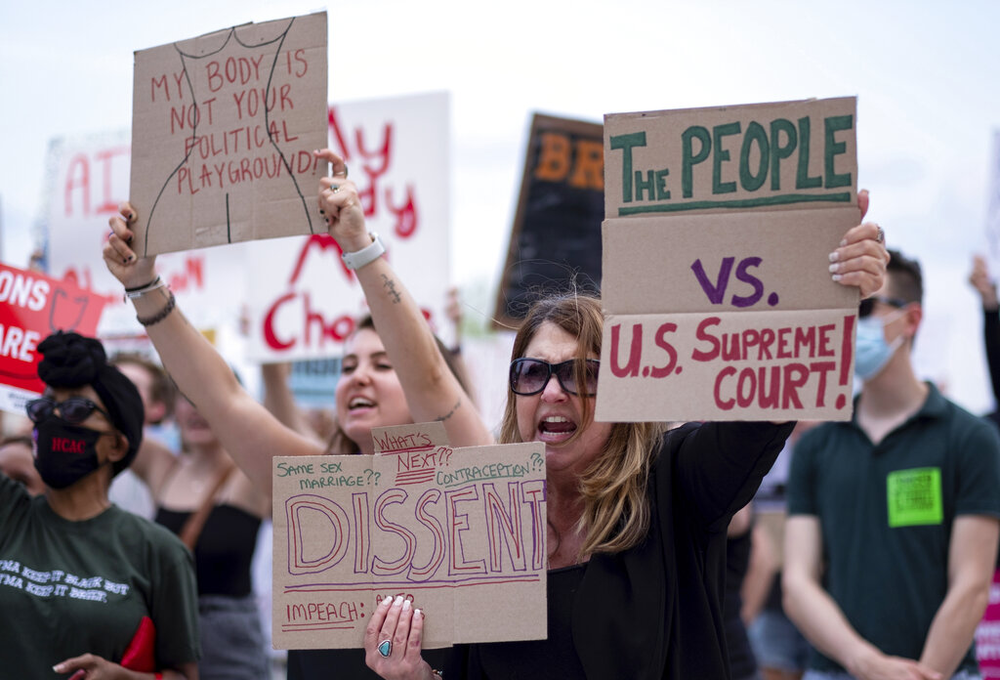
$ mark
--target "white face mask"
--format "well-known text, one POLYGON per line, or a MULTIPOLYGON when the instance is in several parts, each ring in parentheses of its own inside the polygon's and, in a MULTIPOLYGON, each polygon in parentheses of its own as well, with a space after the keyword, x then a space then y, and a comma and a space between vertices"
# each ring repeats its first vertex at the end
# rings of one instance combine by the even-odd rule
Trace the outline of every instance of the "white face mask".
POLYGON ((858 320, 856 340, 855 371, 856 375, 863 380, 868 380, 879 374, 891 359, 898 348, 902 345, 904 338, 902 334, 893 340, 891 344, 886 342, 883 328, 903 314, 905 310, 901 309, 895 313, 883 318, 872 316, 865 317, 858 320))

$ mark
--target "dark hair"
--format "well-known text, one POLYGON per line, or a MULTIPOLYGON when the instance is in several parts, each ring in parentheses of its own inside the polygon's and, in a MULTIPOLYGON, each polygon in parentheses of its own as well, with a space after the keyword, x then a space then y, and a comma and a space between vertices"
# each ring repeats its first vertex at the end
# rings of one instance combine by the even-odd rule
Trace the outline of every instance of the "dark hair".
POLYGON ((909 258, 898 251, 889 249, 890 260, 886 267, 887 274, 891 275, 889 279, 892 296, 908 302, 922 302, 923 294, 923 280, 921 266, 917 260, 909 258))
POLYGON ((51 388, 77 388, 90 385, 100 398, 110 417, 111 424, 125 436, 129 445, 126 455, 112 465, 113 474, 117 474, 131 464, 141 445, 144 410, 140 395, 134 384, 115 367, 109 364, 103 345, 96 339, 82 336, 74 332, 59 331, 44 339, 37 347, 43 357, 37 368, 39 378, 51 388))
POLYGON ((164 416, 153 424, 160 424, 166 419, 173 415, 175 397, 177 389, 172 380, 161 366, 147 357, 137 352, 117 352, 108 362, 115 366, 119 366, 123 364, 130 364, 145 370, 151 378, 151 391, 150 396, 153 401, 164 404, 165 408, 164 416))
MULTIPOLYGON (((460 359, 450 350, 444 344, 435 334, 434 338, 437 347, 450 371, 454 376, 465 393, 469 394, 468 382, 460 359)), ((327 445, 327 453, 342 454, 346 453, 351 454, 361 452, 358 444, 349 438, 340 426, 338 421, 336 428, 327 445)), ((377 334, 378 332, 370 315, 365 315, 358 322, 351 335, 363 330, 371 330, 377 334)))

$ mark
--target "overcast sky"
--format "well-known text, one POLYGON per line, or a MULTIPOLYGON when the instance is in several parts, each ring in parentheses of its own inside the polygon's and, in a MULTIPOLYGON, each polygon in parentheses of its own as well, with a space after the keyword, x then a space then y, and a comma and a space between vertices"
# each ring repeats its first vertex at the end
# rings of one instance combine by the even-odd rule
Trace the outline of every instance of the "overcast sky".
POLYGON ((366 0, 336 3, 186 0, 157 4, 109 0, 99 3, 35 1, 0 4, 0 193, 4 261, 23 266, 42 192, 46 145, 52 137, 128 128, 131 118, 132 52, 249 21, 261 21, 327 9, 330 28, 329 96, 332 102, 445 90, 452 94, 453 148, 453 276, 460 286, 493 290, 506 246, 523 160, 523 147, 532 111, 600 121, 604 113, 858 95, 859 186, 872 190, 871 218, 885 226, 891 244, 922 260, 928 272, 928 324, 922 332, 921 370, 926 376, 946 381, 957 399, 975 411, 991 405, 980 352, 978 311, 965 279, 971 253, 984 248, 993 130, 1000 128, 1000 63, 997 47, 1000 2, 688 2, 558 2, 509 0, 503 3, 366 0))

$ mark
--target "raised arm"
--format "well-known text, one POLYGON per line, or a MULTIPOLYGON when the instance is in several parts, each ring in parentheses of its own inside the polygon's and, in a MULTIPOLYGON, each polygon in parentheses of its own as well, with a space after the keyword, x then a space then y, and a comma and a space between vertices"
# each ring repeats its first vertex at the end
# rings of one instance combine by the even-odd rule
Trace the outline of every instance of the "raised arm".
POLYGON ((204 336, 185 319, 167 286, 158 285, 154 258, 138 258, 129 245, 134 235, 130 227, 137 215, 131 205, 125 202, 120 209, 121 215, 110 219, 112 234, 104 247, 103 255, 109 269, 126 287, 142 293, 132 298, 137 315, 159 354, 164 366, 182 392, 195 406, 239 466, 257 487, 271 494, 271 458, 276 455, 318 455, 323 453, 322 447, 285 427, 240 386, 233 372, 204 336))
POLYGON ((984 345, 990 375, 994 398, 1000 409, 1000 313, 1000 303, 995 282, 991 279, 985 258, 976 254, 973 259, 973 268, 968 281, 976 290, 980 296, 983 314, 983 323, 984 345))
MULTIPOLYGON (((493 438, 473 404, 449 369, 422 312, 386 259, 379 257, 355 269, 355 273, 364 292, 376 329, 387 351, 403 388, 412 417, 416 422, 439 421, 443 423, 453 446, 468 446, 492 443, 493 438)), ((358 252, 372 245, 374 241, 365 227, 363 211, 355 185, 347 179, 347 168, 343 161, 330 150, 321 150, 316 154, 333 165, 333 177, 321 180, 319 206, 329 224, 329 232, 345 254, 358 252)))

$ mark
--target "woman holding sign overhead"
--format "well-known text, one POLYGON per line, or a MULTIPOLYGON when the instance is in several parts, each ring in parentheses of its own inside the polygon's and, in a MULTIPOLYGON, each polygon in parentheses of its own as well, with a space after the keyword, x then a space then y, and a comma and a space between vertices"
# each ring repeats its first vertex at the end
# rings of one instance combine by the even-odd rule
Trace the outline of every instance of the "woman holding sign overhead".
MULTIPOLYGON (((339 430, 331 447, 325 447, 283 425, 240 386, 226 362, 181 313, 171 292, 155 273, 154 258, 139 258, 130 247, 135 212, 129 204, 123 204, 120 217, 111 218, 112 233, 103 250, 108 269, 124 284, 138 315, 172 378, 251 482, 270 496, 273 455, 320 455, 326 453, 373 453, 372 428, 441 420, 454 447, 492 443, 492 437, 440 350, 440 346, 418 308, 403 291, 397 292, 364 270, 372 250, 363 255, 355 252, 362 249, 343 242, 345 265, 357 271, 368 301, 374 323, 362 323, 345 344, 342 374, 335 393, 339 430), (407 398, 407 393, 428 395, 417 402, 407 398)), ((361 650, 303 650, 289 653, 289 679, 298 680, 325 678, 377 678, 366 666, 361 650)), ((341 161, 333 168, 338 182, 346 179, 347 168, 341 161)), ((450 654, 446 649, 431 657, 445 665, 450 654)), ((325 187, 335 180, 323 179, 325 187)))
MULTIPOLYGON (((603 326, 599 299, 572 294, 539 301, 532 307, 515 337, 509 374, 508 400, 499 435, 500 442, 540 441, 546 446, 548 541, 548 640, 481 644, 467 647, 467 678, 726 678, 728 673, 722 617, 722 593, 725 577, 726 529, 733 514, 749 501, 793 426, 755 422, 690 424, 669 432, 659 423, 595 423, 594 408, 603 326)), ((366 231, 355 186, 337 175, 321 183, 319 204, 344 252, 364 263, 357 275, 373 289, 368 300, 385 315, 413 316, 415 307, 386 261, 377 257, 381 244, 366 231)), ((385 598, 370 620, 366 635, 367 661, 372 668, 387 679, 429 679, 439 675, 420 653, 424 614, 405 600, 385 598)), ((881 229, 872 223, 851 228, 832 258, 834 279, 869 296, 883 284, 887 259, 881 229)), ((434 397, 433 388, 418 391, 406 390, 411 404, 434 397)), ((419 346, 411 349, 406 361, 422 361, 419 346)), ((862 217, 867 208, 867 193, 859 196, 862 217)), ((330 152, 324 153, 337 167, 341 161, 330 152)))
MULTIPOLYGON (((731 515, 749 499, 782 445, 792 426, 752 423, 689 425, 666 434, 660 424, 606 424, 592 420, 603 320, 598 299, 572 295, 543 301, 532 308, 515 341, 501 442, 538 441, 545 443, 548 470, 549 634, 547 641, 474 645, 466 650, 469 677, 647 677, 714 678, 727 676, 723 634, 720 628, 726 528, 731 515)), ((321 180, 319 204, 350 268, 355 269, 380 332, 379 346, 365 349, 356 366, 386 361, 382 370, 395 370, 414 420, 442 420, 454 446, 489 443, 489 432, 449 373, 418 308, 383 257, 378 237, 368 234, 356 186, 347 180, 345 164, 329 150, 319 154, 334 164, 334 177, 321 180)), ((207 382, 232 383, 226 367, 175 310, 172 296, 161 287, 134 300, 139 315, 180 387, 199 404, 217 389, 207 382)), ((385 678, 432 678, 435 671, 421 653, 422 614, 402 598, 385 598, 367 626, 366 652, 369 665, 385 678)), ((249 439, 264 452, 237 459, 248 471, 266 462, 254 475, 270 488, 270 454, 299 452, 311 446, 289 431, 260 422, 269 418, 251 398, 238 397, 231 386, 202 410, 232 451, 249 439)), ((848 231, 838 252, 837 280, 869 294, 883 285, 885 253, 877 226, 866 223, 848 231)), ((105 248, 107 265, 126 286, 142 289, 154 280, 151 261, 137 260, 128 245, 133 210, 126 204, 105 248)), ((345 406, 361 427, 372 409, 382 412, 382 402, 358 392, 342 404, 338 387, 338 412, 345 406)))

